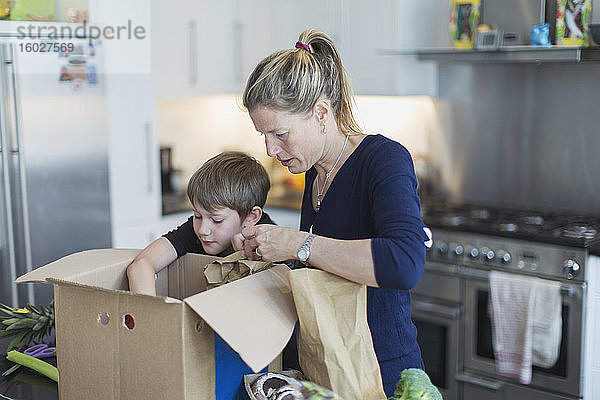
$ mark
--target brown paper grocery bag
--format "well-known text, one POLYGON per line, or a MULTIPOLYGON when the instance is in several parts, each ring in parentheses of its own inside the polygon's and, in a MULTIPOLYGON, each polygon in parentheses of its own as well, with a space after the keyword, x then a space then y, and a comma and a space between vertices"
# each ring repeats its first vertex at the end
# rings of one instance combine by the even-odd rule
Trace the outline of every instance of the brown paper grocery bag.
POLYGON ((324 271, 304 268, 290 271, 288 275, 300 324, 297 341, 300 365, 307 379, 330 389, 346 400, 377 400, 386 399, 379 368, 373 346, 366 313, 367 290, 366 286, 355 283, 324 271))
POLYGON ((259 272, 272 267, 272 263, 263 261, 254 261, 245 259, 245 255, 244 251, 239 251, 221 259, 217 259, 213 262, 205 266, 204 273, 207 283, 207 289, 211 289, 234 281, 255 273, 259 272))

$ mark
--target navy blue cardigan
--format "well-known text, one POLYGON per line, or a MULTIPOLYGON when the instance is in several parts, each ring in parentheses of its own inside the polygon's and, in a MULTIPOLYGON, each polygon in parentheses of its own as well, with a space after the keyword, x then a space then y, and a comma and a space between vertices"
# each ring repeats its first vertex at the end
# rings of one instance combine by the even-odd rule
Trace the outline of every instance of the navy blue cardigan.
POLYGON ((372 239, 371 246, 376 278, 379 288, 367 287, 367 315, 375 350, 380 366, 386 395, 391 396, 403 368, 422 368, 420 351, 416 339, 416 329, 410 318, 410 289, 416 285, 422 275, 426 249, 424 242, 428 240, 420 214, 420 203, 417 193, 417 184, 412 159, 407 149, 398 143, 381 135, 369 135, 364 139, 338 171, 323 199, 318 214, 312 206, 312 188, 316 173, 314 167, 307 171, 302 206, 300 230, 309 231, 311 225, 314 234, 337 239, 372 239))

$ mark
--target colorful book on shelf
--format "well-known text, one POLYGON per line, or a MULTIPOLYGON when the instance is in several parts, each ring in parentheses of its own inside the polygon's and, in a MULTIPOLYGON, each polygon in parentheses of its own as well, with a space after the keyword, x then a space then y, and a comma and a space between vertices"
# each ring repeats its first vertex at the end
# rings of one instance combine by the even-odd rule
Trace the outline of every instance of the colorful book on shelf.
POLYGON ((42 21, 47 22, 54 21, 54 0, 13 0, 10 15, 10 20, 21 21, 42 21))
POLYGON ((589 29, 592 6, 592 0, 557 0, 556 36, 556 45, 567 45, 588 46, 590 34, 589 29))
POLYGON ((450 38, 455 48, 472 48, 474 44, 476 34, 480 19, 481 0, 452 0, 452 5, 450 19, 450 38))

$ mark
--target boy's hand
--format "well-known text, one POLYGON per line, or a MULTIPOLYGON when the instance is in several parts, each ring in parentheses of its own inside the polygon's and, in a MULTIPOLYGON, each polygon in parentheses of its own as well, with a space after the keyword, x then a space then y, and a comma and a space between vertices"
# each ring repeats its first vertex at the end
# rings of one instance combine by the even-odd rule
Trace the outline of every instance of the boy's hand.
POLYGON ((244 242, 245 238, 241 232, 234 235, 231 240, 232 246, 235 252, 239 251, 244 249, 244 242))

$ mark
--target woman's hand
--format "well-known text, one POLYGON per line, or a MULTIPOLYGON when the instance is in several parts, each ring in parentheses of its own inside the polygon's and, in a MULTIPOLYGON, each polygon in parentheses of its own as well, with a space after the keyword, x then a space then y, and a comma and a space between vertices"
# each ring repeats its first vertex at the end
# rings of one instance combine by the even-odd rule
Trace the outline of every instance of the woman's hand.
MULTIPOLYGON (((351 240, 339 240, 320 236, 316 236, 312 243, 310 254, 308 261, 310 265, 358 283, 376 287, 379 285, 376 280, 371 248, 371 239, 351 240)), ((246 257, 251 260, 257 260, 262 259, 266 261, 277 262, 293 259, 297 259, 297 253, 299 249, 305 242, 310 233, 266 224, 249 227, 242 230, 243 242, 243 247, 246 257)))
POLYGON ((297 231, 293 229, 264 224, 249 227, 242 230, 243 239, 243 247, 247 258, 253 260, 261 259, 267 261, 282 261, 297 258, 297 252, 306 239, 309 233, 297 231))

